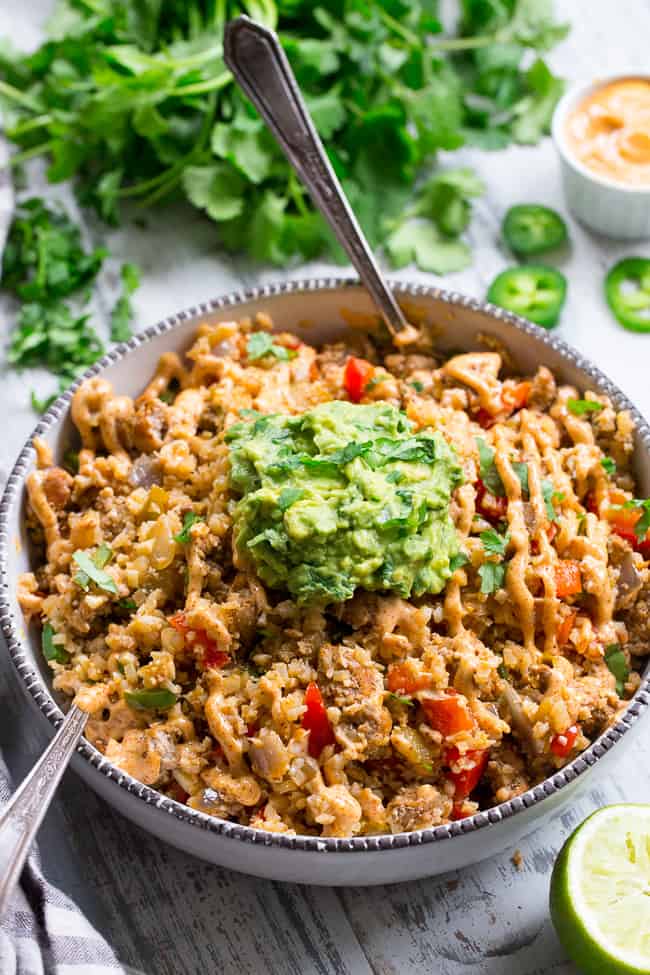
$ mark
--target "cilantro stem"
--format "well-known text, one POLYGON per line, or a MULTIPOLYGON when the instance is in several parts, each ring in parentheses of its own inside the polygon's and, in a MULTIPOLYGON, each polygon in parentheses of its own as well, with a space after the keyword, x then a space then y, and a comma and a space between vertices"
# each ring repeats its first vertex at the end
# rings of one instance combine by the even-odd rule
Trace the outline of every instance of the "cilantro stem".
POLYGON ((432 41, 429 46, 436 51, 447 51, 452 52, 472 50, 494 44, 499 42, 499 33, 491 35, 482 35, 474 37, 446 38, 436 41, 432 41))
POLYGON ((377 11, 384 22, 393 32, 400 36, 413 48, 418 48, 422 45, 419 37, 403 25, 383 9, 382 5, 377 5, 377 11))
POLYGON ((0 80, 0 94, 10 99, 23 105, 27 108, 38 113, 42 113, 42 106, 30 96, 6 82, 0 80))
POLYGON ((225 87, 233 81, 232 75, 227 71, 208 80, 190 85, 177 86, 168 93, 168 97, 184 97, 188 95, 201 94, 218 90, 225 87))
POLYGON ((180 180, 185 166, 202 153, 206 146, 211 131, 216 109, 216 95, 212 93, 208 101, 208 109, 204 117, 200 132, 195 145, 189 153, 167 171, 168 180, 163 182, 151 193, 139 202, 139 206, 145 207, 167 195, 177 184, 180 180))
POLYGON ((186 164, 189 157, 193 155, 194 149, 188 155, 154 177, 119 189, 116 194, 118 197, 123 198, 137 196, 150 190, 165 182, 175 171, 182 171, 186 164))
POLYGON ((225 25, 226 19, 226 0, 216 0, 213 18, 213 24, 221 26, 225 25))
POLYGON ((287 189, 290 197, 291 198, 300 214, 306 215, 309 211, 304 199, 302 188, 296 177, 294 170, 290 169, 287 189))
POLYGON ((52 114, 43 114, 23 121, 12 128, 7 130, 7 135, 13 140, 22 135, 37 128, 49 125, 53 120, 52 114))
POLYGON ((22 152, 11 155, 8 161, 8 166, 12 167, 19 165, 32 158, 44 154, 55 145, 56 139, 50 139, 36 146, 22 152))

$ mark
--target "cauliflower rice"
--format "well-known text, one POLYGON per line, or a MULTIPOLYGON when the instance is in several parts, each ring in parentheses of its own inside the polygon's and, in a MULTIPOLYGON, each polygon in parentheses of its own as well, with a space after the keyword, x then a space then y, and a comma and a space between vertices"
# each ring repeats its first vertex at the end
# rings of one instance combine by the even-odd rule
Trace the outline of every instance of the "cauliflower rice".
POLYGON ((37 440, 38 468, 28 477, 28 524, 38 555, 36 570, 21 577, 18 588, 23 612, 43 627, 43 650, 54 673, 54 686, 90 714, 86 736, 107 758, 130 775, 194 809, 269 831, 339 837, 415 830, 462 818, 518 795, 565 765, 616 720, 637 687, 650 633, 648 544, 636 525, 645 509, 634 500, 632 420, 604 396, 559 385, 543 365, 532 378, 501 378, 502 356, 495 350, 438 360, 425 337, 407 354, 365 337, 316 349, 286 332, 273 336, 275 352, 251 356, 249 336, 271 329, 267 316, 200 327, 185 360, 168 352, 138 399, 118 395, 101 376, 85 381, 74 395, 71 412, 82 445, 66 466, 56 466, 47 445, 37 440), (464 476, 448 507, 462 550, 441 593, 413 598, 359 589, 344 603, 297 605, 285 591, 266 588, 233 540, 229 453, 224 433, 251 409, 263 414, 299 414, 330 401, 350 398, 369 404, 385 401, 404 411, 416 429, 440 433, 456 452, 464 476), (358 391, 349 385, 351 356, 364 379, 358 391))

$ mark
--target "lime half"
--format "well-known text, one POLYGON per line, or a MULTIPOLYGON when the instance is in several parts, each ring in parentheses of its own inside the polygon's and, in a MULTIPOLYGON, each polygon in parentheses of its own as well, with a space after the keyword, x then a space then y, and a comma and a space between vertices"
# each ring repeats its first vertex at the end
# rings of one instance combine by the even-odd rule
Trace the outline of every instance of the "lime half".
POLYGON ((618 804, 602 808, 590 816, 568 839, 561 851, 553 871, 550 894, 551 917, 561 942, 570 957, 586 975, 650 975, 650 805, 618 804))

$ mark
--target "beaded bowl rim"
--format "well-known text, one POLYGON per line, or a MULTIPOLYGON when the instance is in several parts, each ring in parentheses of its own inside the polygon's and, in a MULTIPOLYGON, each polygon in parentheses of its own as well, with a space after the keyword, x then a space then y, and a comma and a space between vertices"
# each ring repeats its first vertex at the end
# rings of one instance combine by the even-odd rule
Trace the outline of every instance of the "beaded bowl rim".
MULTIPOLYGON (((393 834, 339 838, 274 833, 225 820, 194 810, 143 784, 114 765, 83 737, 76 752, 91 766, 121 789, 186 825, 247 843, 321 853, 380 852, 450 840, 508 819, 554 795, 584 774, 622 738, 650 704, 650 666, 629 705, 616 723, 562 769, 515 798, 446 825, 393 834)), ((14 582, 9 575, 9 524, 14 506, 22 502, 26 474, 34 459, 33 439, 43 435, 68 412, 72 397, 79 384, 125 358, 133 350, 182 325, 186 320, 287 294, 364 290, 356 277, 326 277, 277 282, 212 299, 169 316, 107 352, 49 407, 24 445, 10 474, 0 504, 0 624, 13 664, 28 693, 54 729, 65 719, 46 682, 29 661, 25 635, 21 636, 22 620, 15 620, 9 593, 14 582)), ((461 311, 479 312, 508 325, 559 353, 563 359, 593 380, 600 391, 609 396, 617 409, 629 409, 640 441, 650 455, 650 426, 624 393, 598 369, 565 342, 519 316, 491 304, 445 289, 398 280, 390 282, 391 288, 403 298, 432 298, 461 311)))

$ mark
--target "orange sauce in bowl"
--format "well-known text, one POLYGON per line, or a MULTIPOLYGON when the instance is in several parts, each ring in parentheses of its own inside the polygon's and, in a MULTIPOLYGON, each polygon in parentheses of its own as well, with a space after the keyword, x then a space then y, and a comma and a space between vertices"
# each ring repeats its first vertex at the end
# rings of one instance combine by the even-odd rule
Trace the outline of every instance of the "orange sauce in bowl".
POLYGON ((584 98, 568 118, 566 132, 568 146, 575 158, 596 174, 632 186, 650 186, 650 79, 630 78, 612 82, 597 89, 584 98))

